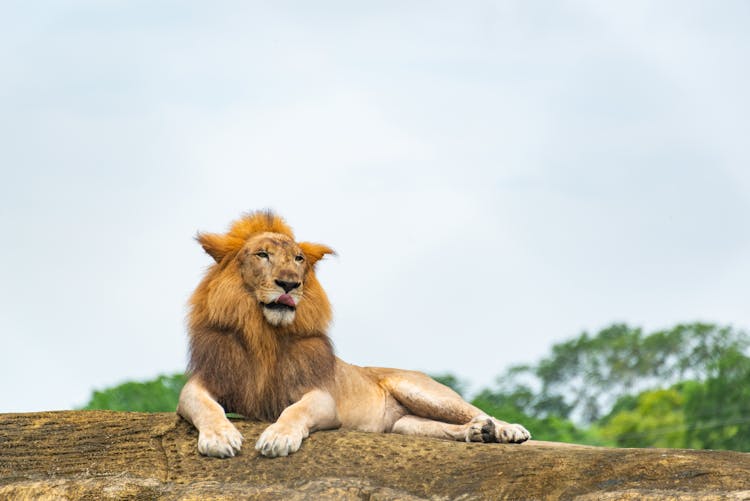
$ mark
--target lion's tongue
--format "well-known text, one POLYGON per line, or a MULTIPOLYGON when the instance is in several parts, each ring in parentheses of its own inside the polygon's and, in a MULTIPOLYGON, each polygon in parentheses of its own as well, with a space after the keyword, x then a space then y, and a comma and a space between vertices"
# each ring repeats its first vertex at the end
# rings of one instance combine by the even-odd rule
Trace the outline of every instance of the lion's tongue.
POLYGON ((279 297, 276 301, 278 303, 286 305, 286 306, 295 307, 295 304, 294 300, 291 296, 287 294, 284 294, 280 296, 279 297))

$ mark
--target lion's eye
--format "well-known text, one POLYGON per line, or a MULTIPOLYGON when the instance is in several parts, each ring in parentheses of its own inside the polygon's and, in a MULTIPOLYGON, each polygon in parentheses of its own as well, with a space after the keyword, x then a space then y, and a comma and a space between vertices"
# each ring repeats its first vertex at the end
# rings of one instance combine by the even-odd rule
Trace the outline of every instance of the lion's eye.
POLYGON ((259 257, 264 259, 268 259, 269 258, 269 254, 267 252, 263 251, 260 251, 255 254, 255 255, 259 257))
POLYGON ((298 262, 303 262, 304 260, 304 256, 302 255, 298 255, 295 257, 295 261, 298 262))

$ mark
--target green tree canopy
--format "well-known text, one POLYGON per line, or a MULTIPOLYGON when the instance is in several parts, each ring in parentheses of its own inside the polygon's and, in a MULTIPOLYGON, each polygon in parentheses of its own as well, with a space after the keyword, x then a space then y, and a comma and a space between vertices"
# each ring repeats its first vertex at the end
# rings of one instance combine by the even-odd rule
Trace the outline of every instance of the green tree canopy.
POLYGON ((750 358, 735 350, 731 350, 715 363, 715 373, 703 383, 691 385, 686 389, 685 416, 688 426, 686 437, 688 443, 701 448, 712 449, 725 449, 750 451, 750 358))
POLYGON ((170 376, 162 375, 153 380, 142 382, 127 382, 107 389, 94 391, 90 400, 83 409, 90 410, 113 410, 147 412, 171 412, 176 410, 179 394, 186 381, 184 374, 176 374, 170 376))
POLYGON ((632 328, 624 324, 615 324, 592 335, 585 332, 576 338, 553 346, 550 354, 535 365, 511 367, 498 381, 498 388, 494 391, 496 398, 510 399, 526 415, 569 417, 580 423, 591 423, 602 417, 620 397, 649 389, 668 387, 680 381, 691 380, 703 381, 715 376, 718 370, 717 361, 728 351, 743 353, 749 345, 748 337, 743 331, 707 324, 696 323, 678 325, 674 328, 645 335, 640 328, 632 328))
POLYGON ((644 391, 636 397, 627 397, 618 402, 622 405, 616 407, 608 417, 604 418, 599 426, 599 435, 621 447, 669 447, 678 448, 686 446, 686 420, 684 412, 685 395, 677 388, 644 391))

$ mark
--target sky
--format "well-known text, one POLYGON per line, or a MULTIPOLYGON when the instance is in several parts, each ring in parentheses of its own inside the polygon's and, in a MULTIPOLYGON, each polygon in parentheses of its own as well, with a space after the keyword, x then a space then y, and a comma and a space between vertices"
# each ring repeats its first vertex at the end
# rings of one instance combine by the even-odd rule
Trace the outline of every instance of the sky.
POLYGON ((650 1, 291 2, 101 1, 3 2, 0 22, 0 412, 68 409, 85 404, 93 390, 184 370, 187 358, 186 301, 212 260, 193 239, 197 231, 219 232, 246 211, 271 208, 286 218, 300 240, 323 242, 339 253, 318 265, 318 275, 335 309, 331 335, 338 355, 349 363, 455 373, 476 388, 490 385, 509 365, 539 361, 554 343, 622 321, 651 331, 694 320, 750 328, 750 2, 650 1))

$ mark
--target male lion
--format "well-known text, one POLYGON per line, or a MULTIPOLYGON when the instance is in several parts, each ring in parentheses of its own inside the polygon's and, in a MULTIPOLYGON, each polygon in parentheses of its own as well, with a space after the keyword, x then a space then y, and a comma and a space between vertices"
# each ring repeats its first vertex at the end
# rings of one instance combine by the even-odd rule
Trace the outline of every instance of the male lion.
POLYGON ((311 431, 339 428, 435 437, 462 441, 520 443, 531 437, 522 425, 505 423, 489 416, 463 400, 457 393, 419 372, 349 365, 336 357, 326 333, 331 317, 331 306, 313 271, 317 262, 333 250, 321 244, 295 242, 292 231, 282 219, 269 211, 248 214, 234 223, 226 234, 199 234, 197 240, 215 261, 191 297, 189 320, 190 345, 189 380, 181 392, 177 412, 199 430, 198 449, 201 454, 218 457, 233 457, 241 448, 243 437, 225 415, 225 411, 272 422, 258 439, 254 448, 267 457, 285 456, 298 450, 311 431))

